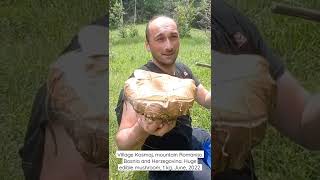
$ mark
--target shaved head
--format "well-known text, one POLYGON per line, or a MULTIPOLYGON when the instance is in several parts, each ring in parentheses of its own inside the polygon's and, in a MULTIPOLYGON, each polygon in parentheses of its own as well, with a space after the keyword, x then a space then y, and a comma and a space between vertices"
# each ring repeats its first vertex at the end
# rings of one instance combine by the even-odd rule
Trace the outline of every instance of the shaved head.
POLYGON ((151 18, 147 24, 145 33, 146 37, 146 41, 149 42, 149 32, 150 24, 152 24, 152 22, 158 19, 165 19, 171 21, 173 21, 176 25, 177 27, 177 24, 174 19, 171 18, 167 16, 161 15, 157 16, 154 16, 152 19, 151 18))
POLYGON ((164 70, 168 69, 173 70, 175 66, 174 65, 178 55, 180 43, 180 39, 177 24, 172 18, 165 16, 156 16, 149 21, 146 30, 146 39, 145 43, 146 49, 152 53, 153 61, 158 67, 162 67, 164 70))

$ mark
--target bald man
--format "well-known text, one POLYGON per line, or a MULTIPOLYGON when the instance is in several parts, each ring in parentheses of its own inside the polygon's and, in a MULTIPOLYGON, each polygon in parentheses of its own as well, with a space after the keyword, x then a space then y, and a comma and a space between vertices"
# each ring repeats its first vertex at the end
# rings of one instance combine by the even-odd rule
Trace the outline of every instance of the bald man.
MULTIPOLYGON (((124 150, 132 150, 136 149, 149 150, 199 150, 203 149, 203 143, 211 140, 210 134, 201 129, 191 127, 191 118, 189 114, 184 116, 178 117, 177 121, 182 123, 170 122, 166 123, 159 121, 145 121, 144 117, 136 113, 131 104, 126 101, 122 95, 120 95, 117 111, 118 119, 120 125, 116 137, 116 141, 119 149, 124 150)), ((158 73, 162 73, 184 79, 188 78, 195 80, 196 90, 196 102, 207 108, 211 108, 211 94, 199 81, 192 73, 190 69, 185 64, 175 62, 179 53, 180 41, 178 26, 174 20, 165 16, 158 16, 151 19, 147 25, 146 30, 146 40, 145 44, 146 48, 152 55, 152 59, 147 64, 143 65, 140 69, 146 70, 158 73)), ((210 179, 211 175, 210 168, 202 161, 199 162, 203 164, 203 171, 195 172, 149 172, 149 179, 210 179)))

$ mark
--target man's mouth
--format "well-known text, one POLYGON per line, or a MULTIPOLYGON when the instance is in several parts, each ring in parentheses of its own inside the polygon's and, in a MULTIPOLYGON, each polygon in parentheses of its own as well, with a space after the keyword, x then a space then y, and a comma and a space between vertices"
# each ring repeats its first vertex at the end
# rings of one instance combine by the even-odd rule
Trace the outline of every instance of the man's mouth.
POLYGON ((171 56, 175 53, 170 53, 172 54, 162 54, 165 56, 171 56))

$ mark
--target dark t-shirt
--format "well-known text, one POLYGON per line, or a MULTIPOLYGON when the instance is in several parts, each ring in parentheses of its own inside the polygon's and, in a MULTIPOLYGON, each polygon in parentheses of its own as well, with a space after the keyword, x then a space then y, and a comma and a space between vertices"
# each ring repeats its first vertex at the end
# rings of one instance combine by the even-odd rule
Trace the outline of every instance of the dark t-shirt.
MULTIPOLYGON (((152 135, 147 138, 142 148, 144 150, 192 150, 192 134, 191 119, 190 115, 186 115, 178 117, 176 127, 162 137, 154 136, 152 135)), ((179 78, 186 79, 192 79, 195 81, 195 85, 198 86, 200 83, 198 79, 194 76, 189 68, 185 65, 181 63, 176 63, 176 71, 175 76, 179 78)), ((117 106, 115 110, 117 115, 118 124, 120 124, 122 113, 122 109, 124 101, 123 90, 121 90, 117 106)), ((146 70, 158 73, 165 73, 150 60, 148 63, 139 68, 140 69, 146 70)))
POLYGON ((256 27, 252 24, 248 18, 242 15, 242 14, 222 0, 213 1, 212 8, 213 8, 212 21, 212 33, 211 40, 212 44, 211 48, 213 50, 228 54, 255 54, 260 55, 266 58, 270 65, 270 72, 273 78, 276 80, 283 74, 284 70, 284 66, 279 57, 275 55, 262 38, 256 27))

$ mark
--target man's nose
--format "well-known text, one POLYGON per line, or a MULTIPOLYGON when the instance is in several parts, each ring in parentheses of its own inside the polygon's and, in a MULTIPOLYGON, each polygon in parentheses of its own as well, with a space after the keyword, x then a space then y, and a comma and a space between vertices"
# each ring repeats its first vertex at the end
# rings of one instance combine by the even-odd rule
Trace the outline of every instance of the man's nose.
POLYGON ((165 50, 168 51, 172 51, 173 50, 173 46, 172 43, 169 38, 167 38, 165 44, 165 50))

